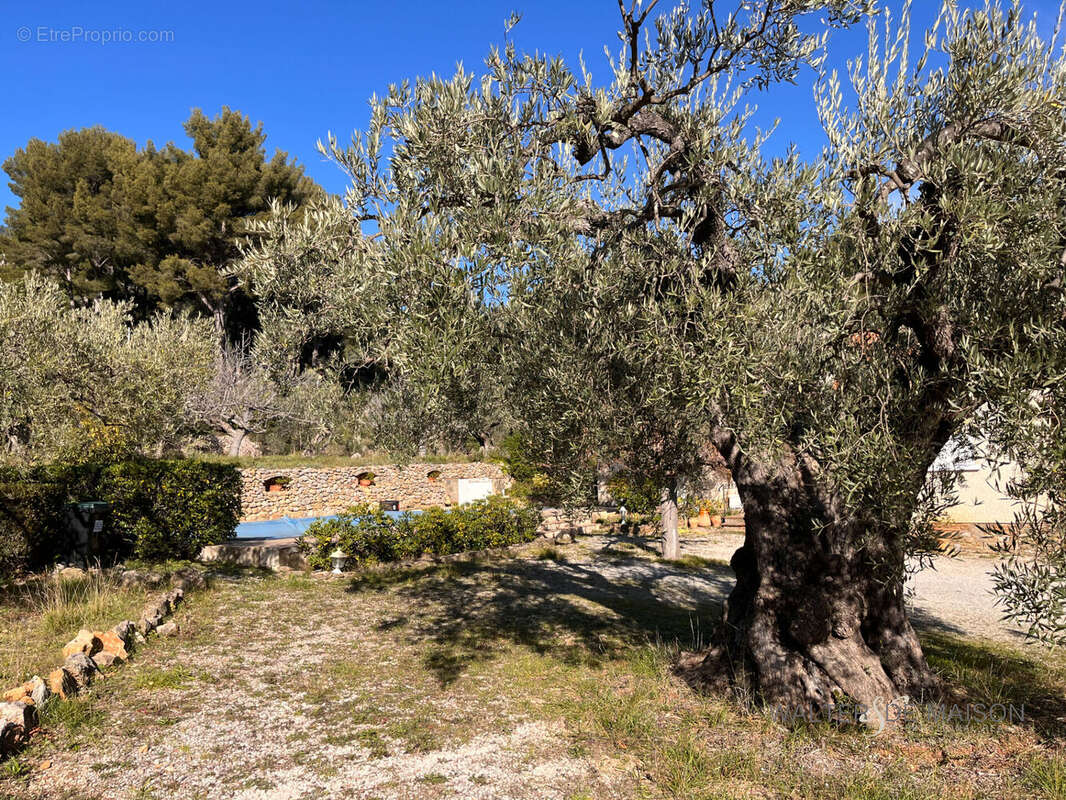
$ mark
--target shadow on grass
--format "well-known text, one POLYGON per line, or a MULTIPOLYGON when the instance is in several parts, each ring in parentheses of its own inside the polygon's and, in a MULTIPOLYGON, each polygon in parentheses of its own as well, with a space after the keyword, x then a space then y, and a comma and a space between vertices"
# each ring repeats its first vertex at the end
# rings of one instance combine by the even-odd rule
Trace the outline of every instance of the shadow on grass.
MULTIPOLYGON (((444 687, 454 682, 474 664, 495 660, 507 646, 517 645, 569 665, 597 666, 612 660, 630 659, 649 642, 670 649, 698 649, 720 618, 722 601, 734 583, 731 569, 726 565, 704 560, 676 564, 632 558, 623 561, 613 558, 592 563, 490 556, 367 570, 352 577, 345 590, 353 594, 390 593, 405 599, 406 616, 380 622, 379 629, 401 628, 424 649, 423 664, 444 687)), ((1009 646, 969 639, 941 630, 924 629, 921 637, 930 663, 950 687, 946 702, 1000 704, 1024 708, 1023 724, 1047 739, 1066 737, 1066 659, 1034 650, 1031 654, 1009 646)))
POLYGON ((1025 725, 1030 726, 1041 736, 1048 739, 1059 739, 1066 736, 1066 663, 1061 656, 1041 650, 1022 651, 987 641, 967 639, 946 633, 927 631, 920 636, 930 665, 946 680, 955 696, 946 699, 950 702, 1010 706, 1022 711, 1025 725))
POLYGON ((714 564, 696 574, 689 569, 634 558, 626 564, 601 562, 594 565, 564 561, 505 558, 482 558, 366 571, 354 576, 345 591, 356 594, 390 591, 405 599, 411 611, 406 619, 408 633, 427 646, 424 664, 443 686, 456 681, 473 663, 495 659, 506 645, 517 645, 572 665, 593 665, 630 656, 634 647, 654 642, 669 647, 699 647, 701 631, 709 631, 720 616, 722 600, 734 581, 730 568, 714 564))

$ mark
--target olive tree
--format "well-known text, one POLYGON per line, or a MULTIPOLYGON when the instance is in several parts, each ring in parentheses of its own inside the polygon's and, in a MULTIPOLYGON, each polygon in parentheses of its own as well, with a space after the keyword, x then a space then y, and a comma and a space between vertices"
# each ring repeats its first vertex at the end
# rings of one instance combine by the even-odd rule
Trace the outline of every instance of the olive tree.
POLYGON ((871 15, 869 51, 850 68, 848 86, 821 65, 830 28, 856 22, 875 8, 857 0, 759 0, 730 6, 707 0, 655 16, 655 1, 620 6, 622 29, 611 81, 603 86, 554 57, 520 54, 512 43, 490 53, 485 74, 421 79, 373 100, 369 128, 346 146, 331 138, 324 146, 352 175, 346 205, 360 228, 352 237, 373 244, 361 265, 386 277, 395 300, 390 343, 393 373, 428 398, 471 397, 486 383, 497 385, 517 428, 544 460, 576 475, 584 465, 635 454, 664 481, 689 469, 708 442, 725 458, 745 507, 746 539, 731 561, 736 577, 718 642, 688 667, 709 680, 747 676, 770 703, 823 704, 842 696, 867 706, 938 688, 903 606, 907 555, 932 547, 932 521, 951 483, 933 484, 928 469, 947 441, 994 423, 981 409, 1023 408, 1020 398, 1055 380, 1056 362, 1038 357, 1063 320, 1062 272, 1066 266, 1065 61, 1016 5, 965 11, 947 3, 934 27, 912 48, 908 20, 871 15), (753 129, 750 106, 758 89, 817 70, 815 102, 828 138, 822 154, 762 156, 768 133, 753 129))
POLYGON ((106 459, 178 445, 192 422, 184 411, 190 397, 207 384, 216 343, 208 321, 165 315, 134 325, 131 304, 97 301, 89 306, 72 308, 61 285, 30 272, 17 282, 0 284, 0 431, 4 437, 0 459, 27 462, 61 459, 106 459))

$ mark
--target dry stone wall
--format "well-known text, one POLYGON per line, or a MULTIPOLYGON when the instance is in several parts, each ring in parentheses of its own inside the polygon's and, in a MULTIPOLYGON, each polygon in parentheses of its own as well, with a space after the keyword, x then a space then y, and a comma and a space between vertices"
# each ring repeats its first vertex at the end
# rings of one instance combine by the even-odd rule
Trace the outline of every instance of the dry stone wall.
POLYGON ((397 501, 401 510, 447 507, 458 502, 458 480, 463 479, 491 478, 494 493, 504 493, 511 482, 498 465, 481 462, 463 463, 354 466, 350 467, 250 468, 242 469, 242 521, 274 519, 287 516, 296 518, 320 516, 343 512, 352 505, 365 502, 397 501))

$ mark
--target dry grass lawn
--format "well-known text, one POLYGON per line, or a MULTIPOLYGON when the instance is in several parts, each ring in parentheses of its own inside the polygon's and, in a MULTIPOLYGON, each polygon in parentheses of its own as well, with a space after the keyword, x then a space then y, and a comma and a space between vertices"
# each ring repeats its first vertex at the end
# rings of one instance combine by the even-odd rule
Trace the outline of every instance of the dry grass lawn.
POLYGON ((730 582, 727 566, 698 557, 664 563, 637 543, 601 542, 553 548, 528 547, 511 554, 370 570, 347 577, 238 575, 218 580, 213 590, 193 596, 176 616, 182 636, 152 642, 83 698, 48 708, 44 733, 30 749, 0 765, 0 797, 23 798, 472 798, 938 798, 1066 798, 1066 663, 1061 656, 929 632, 925 639, 930 657, 961 701, 1025 704, 1026 719, 1014 724, 920 720, 904 731, 877 736, 820 725, 785 727, 741 700, 699 695, 671 673, 679 650, 693 648, 713 623, 730 582))

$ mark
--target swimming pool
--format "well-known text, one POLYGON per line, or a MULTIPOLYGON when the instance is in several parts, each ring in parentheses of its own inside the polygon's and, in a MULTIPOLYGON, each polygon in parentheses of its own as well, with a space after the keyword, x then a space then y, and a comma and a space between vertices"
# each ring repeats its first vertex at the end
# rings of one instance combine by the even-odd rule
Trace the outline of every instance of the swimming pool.
MULTIPOLYGON (((235 538, 262 538, 275 539, 300 537, 314 521, 336 519, 338 514, 318 517, 300 518, 283 517, 279 519, 243 522, 236 525, 235 538)), ((390 511, 383 512, 396 520, 404 514, 418 515, 421 510, 412 510, 404 512, 390 511)))

